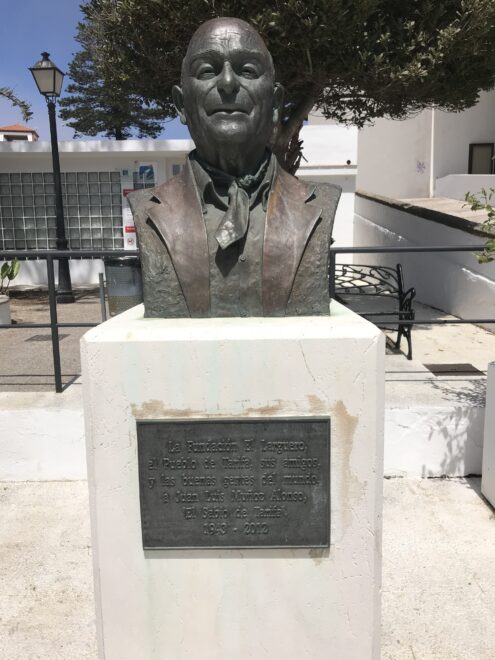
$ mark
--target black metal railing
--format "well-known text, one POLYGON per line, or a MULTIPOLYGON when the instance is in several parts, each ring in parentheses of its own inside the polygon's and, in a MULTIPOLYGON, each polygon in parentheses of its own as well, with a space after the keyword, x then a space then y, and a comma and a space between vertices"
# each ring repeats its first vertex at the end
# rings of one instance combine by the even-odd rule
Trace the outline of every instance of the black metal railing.
MULTIPOLYGON (((0 324, 0 329, 31 329, 49 328, 51 332, 51 338, 55 386, 55 391, 60 394, 64 389, 61 370, 59 328, 90 328, 99 324, 94 322, 58 322, 54 262, 60 258, 77 259, 100 259, 120 257, 139 256, 139 252, 135 250, 113 250, 0 250, 0 261, 9 260, 16 258, 20 260, 46 260, 50 319, 50 323, 30 323, 0 324)), ((404 247, 330 247, 329 274, 330 297, 335 297, 335 271, 337 254, 375 254, 398 253, 469 252, 483 251, 484 245, 465 245, 461 246, 426 246, 404 247)), ((486 324, 495 324, 495 319, 491 318, 457 319, 415 319, 410 321, 391 318, 390 323, 399 322, 404 325, 486 324)), ((100 297, 102 322, 106 319, 105 303, 102 297, 102 288, 100 279, 100 297)))

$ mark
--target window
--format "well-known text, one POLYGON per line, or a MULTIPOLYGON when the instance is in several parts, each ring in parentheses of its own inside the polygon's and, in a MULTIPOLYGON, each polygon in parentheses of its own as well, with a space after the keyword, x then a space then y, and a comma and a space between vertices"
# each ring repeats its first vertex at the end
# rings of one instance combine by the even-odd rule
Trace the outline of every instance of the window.
POLYGON ((469 145, 469 153, 468 174, 493 174, 493 165, 494 147, 493 143, 473 143, 469 145))
MULTIPOLYGON (((122 225, 122 208, 120 172, 70 172, 61 174, 63 200, 66 230, 70 248, 96 248, 121 249, 124 245, 122 225)), ((56 247, 56 214, 53 176, 51 172, 37 173, 0 173, 0 249, 43 249, 56 247)))
POLYGON ((137 169, 133 173, 133 186, 134 190, 139 190, 154 187, 155 183, 155 169, 153 164, 148 164, 141 163, 137 169))
POLYGON ((11 142, 12 141, 22 140, 26 141, 28 140, 28 136, 24 135, 5 135, 4 137, 5 141, 11 142))

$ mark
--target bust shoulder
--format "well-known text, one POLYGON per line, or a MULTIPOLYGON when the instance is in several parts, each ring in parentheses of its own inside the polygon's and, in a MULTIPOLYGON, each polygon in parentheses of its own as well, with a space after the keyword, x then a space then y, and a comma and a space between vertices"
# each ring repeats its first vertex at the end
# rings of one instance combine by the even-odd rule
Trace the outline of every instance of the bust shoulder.
POLYGON ((321 209, 322 223, 327 225, 327 231, 331 236, 337 207, 342 191, 340 186, 327 182, 317 182, 305 181, 311 194, 307 203, 321 209))
POLYGON ((341 195, 342 189, 340 186, 327 182, 319 182, 305 181, 306 184, 314 189, 315 197, 319 198, 324 207, 328 204, 337 203, 341 195))
POLYGON ((136 190, 132 192, 127 195, 127 200, 129 204, 134 216, 138 213, 140 209, 144 207, 146 204, 152 200, 154 188, 148 188, 141 190, 136 190))
POLYGON ((190 195, 194 190, 194 186, 190 169, 187 164, 180 173, 172 177, 163 183, 151 188, 130 193, 127 198, 134 216, 144 213, 151 207, 158 202, 166 205, 173 204, 180 204, 183 199, 190 195))
POLYGON ((318 197, 321 201, 329 203, 339 199, 342 191, 341 187, 328 182, 317 182, 300 178, 292 175, 284 170, 278 164, 277 171, 277 177, 279 177, 284 188, 287 189, 299 190, 301 196, 309 201, 318 197))

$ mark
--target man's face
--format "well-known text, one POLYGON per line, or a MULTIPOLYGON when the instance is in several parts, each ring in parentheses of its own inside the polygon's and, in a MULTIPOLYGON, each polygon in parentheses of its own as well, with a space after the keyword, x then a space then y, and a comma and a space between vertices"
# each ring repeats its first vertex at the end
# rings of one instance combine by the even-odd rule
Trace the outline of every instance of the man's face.
POLYGON ((254 141, 265 147, 270 139, 274 120, 274 83, 272 65, 266 48, 258 35, 233 21, 232 23, 214 23, 195 38, 189 48, 183 70, 183 114, 198 149, 207 144, 220 147, 224 143, 240 145, 247 144, 251 146, 254 141))

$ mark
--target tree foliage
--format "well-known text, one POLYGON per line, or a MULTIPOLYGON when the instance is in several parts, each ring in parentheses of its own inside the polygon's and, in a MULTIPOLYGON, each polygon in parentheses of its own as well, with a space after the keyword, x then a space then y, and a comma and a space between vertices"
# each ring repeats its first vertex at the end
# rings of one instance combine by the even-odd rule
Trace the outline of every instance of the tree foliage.
MULTIPOLYGON (((484 189, 483 187, 480 192, 473 194, 469 192, 465 195, 465 200, 473 211, 481 210, 486 212, 486 220, 481 224, 480 229, 493 235, 495 232, 495 188, 484 189)), ((479 263, 488 263, 495 260, 495 238, 490 238, 485 244, 483 251, 475 253, 479 263)))
POLYGON ((84 135, 95 136, 99 134, 118 140, 124 140, 137 133, 138 137, 155 137, 162 131, 163 112, 151 102, 144 101, 141 95, 115 79, 111 72, 100 73, 100 68, 91 53, 91 43, 87 37, 87 27, 83 24, 79 24, 77 40, 82 44, 82 50, 76 53, 69 67, 69 75, 72 81, 66 88, 67 94, 59 100, 61 118, 66 121, 68 126, 75 130, 75 136, 84 135))
POLYGON ((30 104, 23 100, 17 97, 12 89, 8 87, 0 87, 0 97, 4 98, 10 102, 14 107, 18 107, 20 110, 23 118, 26 122, 32 117, 32 113, 30 109, 30 104))
POLYGON ((480 91, 492 88, 495 82, 495 2, 490 0, 277 0, 88 0, 82 7, 93 54, 102 72, 146 100, 156 102, 166 117, 175 116, 169 90, 180 78, 180 64, 190 37, 200 23, 216 16, 235 16, 250 21, 263 36, 274 58, 278 80, 286 87, 285 111, 274 147, 288 169, 293 169, 299 156, 299 130, 312 107, 316 106, 326 118, 361 127, 379 117, 402 119, 432 105, 450 111, 463 110, 476 102, 480 91))

